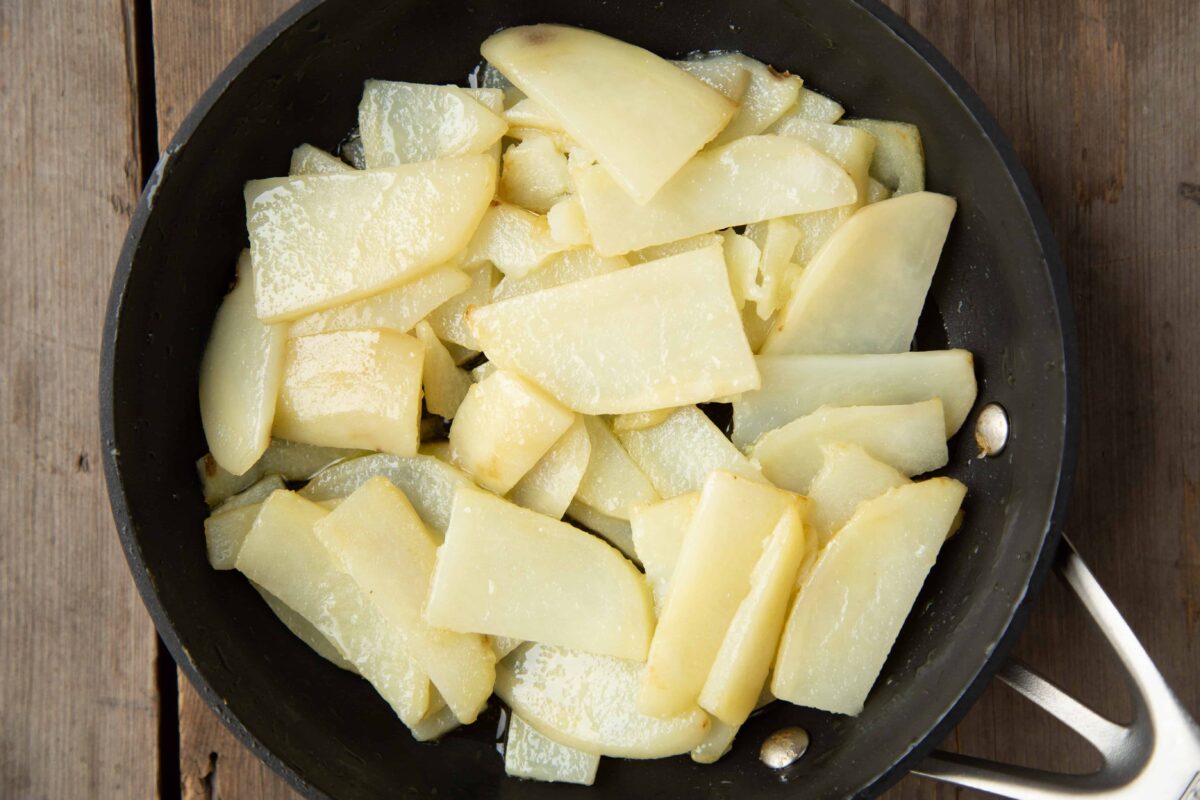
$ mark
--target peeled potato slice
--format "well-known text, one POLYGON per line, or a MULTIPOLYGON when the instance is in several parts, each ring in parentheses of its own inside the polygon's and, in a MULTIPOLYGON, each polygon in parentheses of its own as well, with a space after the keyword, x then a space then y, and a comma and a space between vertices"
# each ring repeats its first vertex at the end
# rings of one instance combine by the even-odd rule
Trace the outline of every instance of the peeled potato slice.
POLYGON ((751 78, 751 72, 742 62, 737 54, 723 54, 715 56, 673 61, 671 63, 707 84, 735 102, 740 102, 747 91, 751 78))
POLYGON ((718 234, 712 233, 706 233, 680 240, 652 246, 628 253, 625 257, 630 264, 635 265, 657 260, 671 256, 700 249, 724 242, 718 234))
POLYGON ((548 220, 543 216, 507 203, 499 203, 491 207, 485 214, 466 251, 463 262, 469 267, 489 262, 507 276, 521 278, 542 265, 546 260, 567 247, 551 238, 548 220))
POLYGON ((239 476, 251 469, 269 446, 276 402, 283 376, 287 326, 264 324, 256 316, 254 306, 254 276, 249 251, 244 251, 238 261, 235 286, 218 309, 200 367, 199 390, 201 420, 213 460, 229 472, 239 476))
POLYGON ((575 415, 520 376, 500 370, 471 386, 459 409, 450 433, 450 455, 452 462, 473 476, 480 485, 499 494, 507 493, 550 449, 575 421, 575 415))
POLYGON ((681 713, 695 704, 738 605, 749 590, 751 574, 763 551, 763 542, 770 536, 784 512, 807 502, 802 498, 782 490, 716 470, 708 478, 683 543, 670 583, 665 604, 656 628, 638 694, 638 709, 647 714, 663 717, 681 713))
POLYGON ((487 638, 477 634, 463 634, 432 627, 422 619, 422 609, 436 560, 437 546, 403 493, 383 477, 372 478, 314 526, 315 533, 342 568, 368 596, 372 604, 400 636, 407 653, 429 677, 461 723, 473 722, 493 691, 495 657, 487 638))
POLYGON ((740 727, 727 725, 716 718, 711 718, 710 732, 703 741, 692 750, 690 756, 694 762, 702 764, 717 763, 731 748, 740 727))
POLYGON ((219 466, 210 454, 199 459, 196 464, 201 483, 205 501, 210 506, 216 506, 234 495, 247 489, 265 476, 277 474, 287 481, 298 481, 307 480, 329 465, 344 459, 362 454, 362 450, 321 447, 274 438, 264 453, 251 469, 241 475, 233 475, 219 466))
POLYGON ((388 452, 400 455, 415 455, 419 443, 418 428, 424 348, 417 339, 391 331, 373 329, 301 336, 288 340, 285 372, 273 429, 279 437, 318 445, 351 447, 388 452))
POLYGON ((938 553, 965 494, 965 486, 949 478, 936 478, 896 488, 873 500, 865 502, 822 552, 790 611, 774 667, 771 690, 779 699, 836 713, 858 715, 938 553))
POLYGON ((628 262, 622 257, 602 257, 589 247, 570 250, 551 256, 542 266, 521 278, 506 275, 495 288, 493 298, 496 302, 584 279, 617 271, 628 266, 628 262))
POLYGON ((571 426, 539 461, 508 492, 509 499, 521 506, 559 520, 566 512, 579 487, 588 466, 591 452, 591 442, 582 420, 577 418, 571 426))
POLYGON ((638 506, 634 509, 630 519, 633 543, 638 559, 642 564, 654 598, 656 613, 661 615, 671 579, 683 543, 700 498, 700 491, 694 491, 662 501, 638 506))
POLYGON ((251 584, 260 595, 277 618, 298 638, 324 659, 344 670, 357 674, 355 667, 338 652, 336 646, 313 625, 269 592, 251 581, 251 584))
POLYGON ((750 81, 741 101, 741 106, 736 116, 714 140, 715 147, 739 138, 760 133, 765 130, 782 115, 796 104, 803 82, 798 76, 778 72, 769 66, 737 52, 725 56, 744 67, 750 73, 750 81))
POLYGON ((578 500, 603 513, 627 520, 636 505, 658 501, 660 497, 652 482, 632 458, 605 421, 599 418, 586 416, 583 420, 590 443, 590 458, 576 495, 578 500))
POLYGON ((800 229, 787 219, 774 219, 746 226, 746 238, 754 242, 760 255, 756 271, 758 279, 748 287, 745 296, 755 302, 755 311, 761 320, 769 319, 788 299, 795 276, 791 263, 792 255, 802 235, 800 229))
POLYGON ((454 360, 426 321, 421 321, 413 331, 425 348, 422 379, 426 409, 431 413, 452 420, 472 384, 470 376, 456 365, 454 360))
POLYGON ((923 146, 919 130, 915 125, 908 123, 874 119, 845 119, 840 124, 862 129, 874 136, 878 143, 870 171, 872 177, 879 181, 897 196, 911 192, 923 191, 925 187, 923 146))
POLYGON ((948 460, 941 399, 934 399, 906 405, 825 407, 766 434, 754 445, 753 456, 761 466, 764 476, 778 486, 805 494, 822 463, 822 445, 839 441, 860 445, 873 456, 909 476, 924 473, 944 466, 948 460))
POLYGON ((547 219, 550 229, 551 237, 556 241, 566 245, 575 246, 591 245, 591 239, 590 232, 587 227, 586 217, 577 196, 571 195, 556 203, 547 213, 547 219))
POLYGON ((649 51, 598 33, 565 26, 543 24, 508 28, 488 38, 480 48, 485 59, 559 122, 570 136, 592 151, 627 194, 640 204, 648 201, 681 167, 728 123, 737 106, 717 91, 649 51))
POLYGON ((540 214, 545 214, 561 199, 570 193, 571 187, 566 158, 557 148, 549 137, 530 137, 506 149, 503 156, 503 165, 499 187, 499 195, 509 202, 540 214))
POLYGON ((237 557, 236 568, 313 625, 374 687, 407 726, 415 725, 423 718, 430 703, 429 679, 409 657, 398 633, 372 605, 368 596, 340 567, 315 534, 314 527, 328 513, 318 505, 287 491, 277 491, 265 502, 237 557))
MULTIPOLYGON (((479 350, 479 343, 471 333, 467 324, 465 314, 469 307, 486 305, 491 302, 493 289, 495 282, 495 271, 488 262, 467 271, 470 286, 453 296, 429 313, 427 320, 439 338, 445 343, 474 351, 479 350)), ((463 363, 456 357, 456 362, 463 363)))
POLYGON ((456 493, 451 523, 442 546, 426 606, 426 619, 432 625, 465 632, 478 632, 564 646, 598 654, 637 660, 644 659, 654 621, 650 593, 641 575, 629 561, 603 541, 569 525, 522 508, 484 492, 463 488, 456 493))
POLYGON ((496 303, 468 312, 469 325, 491 361, 534 380, 570 409, 589 414, 628 413, 704 402, 759 387, 758 375, 730 291, 721 248, 714 246, 496 303))
POLYGON ((514 713, 510 721, 504 754, 506 775, 548 782, 570 783, 589 786, 593 784, 601 756, 563 745, 539 732, 514 713))
POLYGON ((490 156, 476 155, 343 175, 319 175, 250 181, 245 188, 247 222, 255 271, 256 315, 268 322, 284 321, 383 291, 446 261, 466 245, 495 194, 495 162, 490 156))
POLYGON ((747 446, 766 432, 782 426, 823 406, 898 405, 939 397, 944 406, 947 439, 958 431, 974 403, 977 391, 971 352, 964 350, 947 350, 885 354, 758 356, 756 360, 762 379, 761 389, 742 394, 733 404, 734 426, 732 440, 739 446, 747 446))
POLYGON ((641 759, 665 757, 688 752, 703 741, 711 726, 709 716, 694 705, 669 718, 656 718, 640 713, 634 703, 641 665, 633 661, 538 644, 522 649, 498 666, 496 692, 518 715, 544 735, 574 748, 602 755, 641 759))
POLYGON ((831 158, 844 168, 855 182, 859 205, 866 203, 870 180, 869 172, 876 146, 875 138, 863 130, 790 117, 773 125, 770 132, 800 139, 831 158))
POLYGON ((762 352, 769 354, 798 353, 894 353, 908 350, 956 207, 955 200, 945 195, 918 192, 864 206, 840 226, 802 274, 777 325, 764 344, 762 352))
POLYGON ((777 120, 777 124, 794 118, 832 124, 841 119, 844 113, 844 108, 835 101, 806 87, 802 87, 797 98, 796 104, 777 120))
POLYGON ((302 144, 293 150, 289 171, 290 176, 318 174, 342 174, 354 172, 354 168, 337 157, 310 144, 302 144))
POLYGON ((609 515, 577 500, 573 500, 568 507, 567 513, 570 519, 581 527, 594 532, 631 560, 638 561, 634 547, 630 523, 624 519, 609 515))
POLYGON ((910 482, 908 478, 896 469, 874 458, 859 445, 838 442, 822 446, 823 463, 820 470, 812 480, 808 495, 810 502, 810 525, 822 547, 828 543, 836 532, 852 517, 859 504, 910 482))
POLYGON ((217 570, 233 569, 242 543, 252 527, 262 503, 275 491, 286 488, 282 478, 275 474, 264 478, 245 491, 228 499, 215 509, 204 523, 207 553, 210 565, 217 570))
POLYGON ((367 80, 358 112, 359 126, 367 168, 376 169, 463 155, 483 153, 499 140, 508 127, 506 122, 467 90, 455 86, 367 80))
POLYGON ((836 162, 798 139, 772 135, 747 137, 704 152, 690 161, 649 202, 640 205, 630 199, 600 165, 580 166, 572 172, 596 249, 603 254, 615 255, 733 226, 852 204, 858 197, 853 181, 836 162))

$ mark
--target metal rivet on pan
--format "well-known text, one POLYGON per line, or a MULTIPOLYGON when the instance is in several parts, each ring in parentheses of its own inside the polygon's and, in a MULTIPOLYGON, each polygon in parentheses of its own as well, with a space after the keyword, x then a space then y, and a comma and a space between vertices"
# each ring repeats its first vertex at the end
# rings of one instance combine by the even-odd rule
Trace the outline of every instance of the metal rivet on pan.
POLYGON ((810 739, 806 730, 799 727, 789 727, 778 730, 764 741, 760 751, 760 760, 766 765, 774 769, 782 769, 792 764, 804 755, 809 745, 810 739))
POLYGON ((980 450, 980 457, 998 456, 1004 449, 1009 436, 1009 422, 1007 413, 1003 407, 996 403, 989 403, 980 412, 977 418, 975 429, 975 438, 980 450))

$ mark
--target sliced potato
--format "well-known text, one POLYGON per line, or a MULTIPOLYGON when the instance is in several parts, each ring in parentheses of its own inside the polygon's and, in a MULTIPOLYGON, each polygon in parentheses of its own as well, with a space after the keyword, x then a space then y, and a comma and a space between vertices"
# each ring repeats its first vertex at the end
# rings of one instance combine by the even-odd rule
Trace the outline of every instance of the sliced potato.
POLYGON ((807 532, 798 506, 785 511, 766 543, 750 577, 750 589, 740 604, 730 624, 699 697, 700 706, 729 726, 739 727, 755 707, 771 667, 787 613, 798 570, 805 555, 816 549, 815 542, 807 532))
POLYGON ((747 298, 755 301, 755 310, 761 319, 768 319, 787 302, 794 276, 791 267, 792 255, 801 237, 801 230, 787 219, 774 219, 746 226, 746 237, 755 243, 761 256, 757 268, 757 280, 747 291, 747 298))
POLYGON ((384 476, 404 493, 432 534, 439 542, 449 524, 454 495, 458 487, 475 485, 465 473, 445 461, 430 455, 407 457, 385 454, 373 454, 347 460, 320 472, 298 493, 315 503, 348 496, 373 477, 384 476))
POLYGON ((823 407, 761 437, 753 448, 753 456, 759 463, 766 478, 778 486, 806 494, 822 462, 821 446, 838 441, 861 445, 874 457, 910 476, 927 472, 945 465, 948 460, 942 404, 938 398, 912 404, 844 407, 823 407))
POLYGON ((750 84, 751 74, 738 55, 726 53, 699 58, 671 61, 674 65, 707 84, 736 103, 740 103, 750 84))
POLYGON ((694 406, 687 406, 673 412, 665 421, 651 428, 624 431, 616 435, 624 449, 645 474, 661 497, 668 498, 700 489, 712 470, 720 470, 753 480, 763 481, 761 470, 742 454, 705 414, 694 406))
POLYGON ((566 26, 541 24, 506 29, 488 38, 481 46, 483 57, 563 125, 564 131, 592 151, 627 194, 637 202, 646 203, 681 167, 728 123, 738 106, 712 88, 649 51, 598 33, 566 26))
POLYGON ((721 248, 717 245, 512 299, 468 311, 469 324, 491 361, 533 379, 570 409, 589 414, 629 413, 703 402, 759 387, 758 375, 730 291, 721 248))
POLYGON ((797 215, 791 218, 791 222, 801 230, 801 238, 792 256, 792 261, 803 267, 808 265, 838 228, 851 217, 857 208, 857 204, 797 215))
POLYGON ((499 370, 479 383, 471 385, 459 409, 450 433, 450 454, 452 462, 474 477, 480 485, 499 494, 507 493, 550 449, 575 421, 575 415, 522 377, 504 370, 499 370))
POLYGON ((282 478, 275 473, 264 478, 243 492, 228 499, 216 507, 204 523, 207 553, 210 564, 215 570, 233 570, 238 550, 252 526, 262 502, 274 491, 285 488, 282 478))
POLYGON ((522 640, 509 637, 495 636, 489 636, 494 651, 496 655, 497 662, 506 657, 524 643, 522 640))
POLYGON ((506 122, 466 90, 458 87, 375 80, 367 80, 358 111, 359 128, 368 170, 457 156, 484 153, 503 136, 508 127, 506 122))
POLYGON ((551 237, 547 218, 509 203, 496 203, 486 212, 467 249, 463 262, 470 268, 488 262, 507 276, 521 278, 542 265, 549 257, 567 248, 551 237))
MULTIPOLYGON (((419 742, 433 741, 438 739, 446 733, 460 726, 461 724, 450 707, 444 705, 438 710, 430 713, 416 725, 410 726, 410 730, 415 740, 419 742)), ((432 692, 436 697, 436 688, 432 692)))
POLYGON ((623 519, 628 519, 633 508, 638 505, 657 501, 660 497, 654 485, 628 453, 605 421, 596 417, 584 416, 583 421, 591 444, 589 462, 576 495, 580 501, 603 513, 623 519))
POLYGON ((340 668, 357 674, 356 667, 340 654, 335 645, 319 631, 316 627, 269 592, 251 581, 250 582, 279 620, 298 638, 323 658, 340 668))
POLYGON ((739 53, 723 56, 744 67, 750 73, 750 81, 742 99, 738 113, 713 142, 714 146, 725 144, 738 138, 761 133, 796 104, 803 82, 798 76, 778 72, 769 66, 739 53))
POLYGON ((589 463, 591 448, 590 438, 582 420, 577 418, 567 430, 550 449, 508 492, 508 498, 517 504, 552 518, 561 519, 576 494, 589 463))
POLYGON ((283 376, 287 325, 261 323, 255 313, 254 274, 249 251, 243 251, 238 261, 234 288, 223 300, 216 314, 200 366, 199 395, 201 419, 212 458, 231 474, 240 475, 251 469, 269 446, 276 402, 283 376))
MULTIPOLYGON (((465 311, 472 306, 484 306, 491 302, 493 289, 496 284, 495 271, 490 264, 485 263, 468 271, 469 284, 468 288, 452 297, 429 313, 427 320, 439 338, 448 345, 453 344, 476 352, 479 348, 479 343, 471 333, 466 322, 465 311)), ((456 357, 456 363, 463 363, 456 357)))
POLYGON ((724 254, 732 292, 736 307, 743 309, 751 295, 757 291, 757 281, 761 252, 757 244, 749 238, 730 230, 721 232, 724 254))
POLYGON ((620 553, 601 540, 571 526, 477 490, 462 488, 456 494, 451 523, 439 556, 426 606, 426 619, 433 625, 463 632, 477 632, 575 648, 587 652, 643 660, 654 622, 650 593, 639 571, 620 553))
POLYGON ((406 725, 415 725, 424 717, 430 701, 430 680, 407 655, 399 634, 371 604, 370 599, 342 569, 317 538, 313 528, 328 513, 319 506, 290 492, 277 490, 265 502, 238 555, 236 568, 313 625, 376 689, 406 725))
POLYGON ((630 199, 600 165, 581 166, 573 170, 573 177, 595 248, 604 255, 615 255, 733 226, 855 203, 858 196, 853 181, 836 162, 798 139, 773 135, 746 137, 704 152, 687 163, 649 202, 640 205, 630 199))
POLYGON ((354 168, 337 157, 310 144, 302 144, 293 150, 289 171, 289 175, 293 176, 319 174, 341 174, 353 172, 354 168))
POLYGON ((617 432, 644 430, 661 424, 676 410, 671 408, 665 408, 651 411, 617 415, 610 419, 612 431, 617 432))
POLYGON ((384 291, 447 261, 468 243, 495 192, 495 162, 490 156, 477 155, 342 175, 318 175, 250 181, 245 188, 247 218, 255 276, 256 314, 266 322, 284 321, 384 291))
POLYGON ((216 506, 232 496, 248 488, 267 475, 278 474, 286 481, 300 481, 309 479, 322 469, 338 461, 362 454, 362 450, 321 447, 278 439, 273 439, 265 452, 252 468, 240 476, 230 473, 219 466, 210 454, 199 459, 196 464, 202 487, 205 501, 209 506, 216 506))
POLYGON ((637 506, 633 511, 630 522, 634 547, 638 558, 642 564, 654 598, 656 614, 661 614, 673 572, 683 543, 700 498, 700 493, 695 491, 658 502, 637 506))
POLYGON ((751 574, 763 551, 763 545, 786 510, 808 502, 794 494, 721 471, 714 471, 706 481, 671 578, 666 601, 656 628, 638 693, 638 709, 648 715, 666 717, 685 711, 696 703, 729 625, 749 588, 751 574))
POLYGON ((541 781, 569 783, 589 786, 593 784, 601 756, 564 745, 538 732, 515 713, 510 720, 504 753, 506 774, 515 777, 532 779, 541 781))
POLYGON ((472 384, 471 377, 456 365, 452 357, 437 337, 429 323, 423 320, 414 329, 415 334, 425 347, 422 380, 426 409, 446 419, 453 419, 458 409, 472 384))
POLYGON ((872 177, 879 181, 896 195, 922 191, 925 187, 924 153, 920 132, 916 125, 908 123, 874 119, 843 119, 840 124, 862 129, 874 136, 878 143, 870 171, 872 177))
POLYGON ((838 442, 824 445, 822 449, 823 462, 820 470, 812 480, 808 495, 810 502, 810 526, 819 539, 820 546, 825 546, 833 536, 852 516, 861 503, 910 482, 901 472, 874 458, 859 445, 838 442))
POLYGON ((504 200, 539 214, 546 214, 560 200, 571 192, 571 186, 566 157, 560 152, 549 137, 530 137, 507 148, 504 153, 502 162, 503 166, 498 191, 504 200))
POLYGON ((406 333, 435 309, 466 291, 472 284, 471 278, 460 269, 450 266, 436 268, 394 288, 354 302, 310 314, 293 321, 288 329, 290 337, 343 330, 354 330, 366 328, 380 328, 406 333))
POLYGON ((522 649, 498 666, 496 692, 518 715, 544 735, 575 748, 601 755, 640 759, 666 757, 688 752, 704 740, 711 726, 709 716, 695 706, 669 718, 656 718, 640 713, 634 703, 642 666, 635 661, 574 651, 564 648, 536 644, 522 649))
POLYGON ((495 657, 489 641, 482 635, 458 633, 429 626, 422 618, 422 610, 437 556, 437 546, 404 494, 381 475, 368 481, 313 527, 317 537, 370 600, 371 604, 399 634, 406 651, 436 687, 459 721, 465 724, 473 722, 493 691, 495 657))
POLYGON ((547 219, 550 229, 551 236, 555 241, 568 246, 582 246, 591 244, 591 236, 587 226, 586 217, 577 196, 571 195, 557 202, 547 213, 547 219))
POLYGON ((843 107, 835 101, 806 87, 802 87, 800 91, 795 105, 783 116, 776 122, 780 122, 792 118, 796 118, 831 124, 841 119, 844 113, 843 107))
POLYGON ((552 256, 540 267, 522 278, 507 276, 501 279, 494 292, 493 298, 496 302, 513 297, 529 294, 587 278, 610 273, 629 266, 623 257, 602 257, 592 249, 586 247, 566 251, 552 256))
POLYGON ((529 128, 564 133, 561 123, 533 100, 527 97, 522 97, 504 112, 503 116, 510 127, 519 128, 529 128))
POLYGON ((977 392, 972 354, 964 349, 886 354, 758 356, 756 360, 762 380, 761 389, 743 393, 733 404, 733 442, 740 447, 748 446, 764 433, 782 426, 823 406, 898 405, 939 397, 943 404, 947 439, 959 430, 974 403, 977 392))
POLYGON ((916 192, 865 206, 841 225, 803 272, 776 327, 764 344, 763 353, 891 353, 908 351, 957 204, 952 197, 926 192, 916 192))
POLYGON ((419 340, 380 328, 296 337, 288 340, 285 371, 274 422, 274 433, 282 438, 325 446, 355 447, 404 455, 415 455, 419 444, 418 427, 421 411, 421 378, 424 350, 419 340))
POLYGON ((577 500, 573 500, 568 507, 567 513, 571 520, 580 526, 597 534, 631 560, 637 562, 630 523, 626 520, 609 515, 577 500))
POLYGON ((704 764, 710 764, 715 763, 727 753, 731 748, 739 727, 727 725, 716 718, 711 718, 711 726, 708 734, 703 741, 692 750, 690 754, 692 760, 697 763, 704 764))
POLYGON ((867 132, 859 129, 795 118, 778 123, 770 129, 772 133, 794 137, 806 142, 841 165, 853 179, 858 193, 858 206, 866 202, 870 179, 869 171, 877 141, 867 132))
POLYGON ((825 548, 791 608, 774 666, 771 689, 779 699, 836 713, 858 715, 938 553, 965 494, 965 486, 949 478, 936 478, 896 488, 861 505, 852 518, 825 548))
POLYGON ((628 253, 625 257, 629 264, 636 265, 708 247, 717 244, 722 244, 724 240, 716 233, 706 233, 671 242, 652 246, 628 253))

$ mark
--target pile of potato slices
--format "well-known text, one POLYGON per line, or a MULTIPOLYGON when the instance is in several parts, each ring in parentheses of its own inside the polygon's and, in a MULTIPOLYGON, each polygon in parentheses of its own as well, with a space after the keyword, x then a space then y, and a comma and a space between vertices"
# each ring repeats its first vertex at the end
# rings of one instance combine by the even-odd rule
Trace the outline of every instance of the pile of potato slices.
POLYGON ((842 118, 843 107, 789 75, 735 52, 672 61, 598 33, 554 24, 505 29, 483 42, 482 88, 367 81, 354 134, 336 156, 306 144, 295 149, 289 176, 250 181, 244 189, 250 247, 217 314, 200 371, 200 405, 210 453, 200 460, 211 566, 243 572, 286 626, 324 658, 367 679, 419 741, 432 740, 477 718, 495 693, 512 711, 504 762, 511 776, 592 784, 600 757, 720 759, 752 712, 775 699, 841 714, 859 714, 943 542, 959 525, 965 486, 945 477, 912 479, 947 465, 947 444, 976 401, 972 356, 967 351, 908 352, 956 205, 951 197, 924 191, 924 157, 918 129, 904 122, 842 118))

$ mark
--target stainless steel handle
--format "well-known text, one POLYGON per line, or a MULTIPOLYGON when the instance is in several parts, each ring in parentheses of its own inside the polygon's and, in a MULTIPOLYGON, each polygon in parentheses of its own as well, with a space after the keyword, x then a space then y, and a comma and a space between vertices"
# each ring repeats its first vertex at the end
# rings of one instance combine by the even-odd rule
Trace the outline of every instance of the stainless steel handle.
POLYGON ((1065 798, 1101 798, 1108 800, 1200 800, 1200 729, 1178 700, 1130 628, 1069 541, 1064 540, 1055 565, 1056 573, 1075 593, 1125 668, 1133 699, 1134 717, 1130 725, 1117 725, 1082 704, 1047 679, 1015 660, 1006 665, 997 677, 1080 734, 1100 752, 1105 762, 1098 771, 1084 775, 1068 775, 1014 766, 937 750, 913 772, 919 775, 1017 800, 1061 800, 1065 798))

